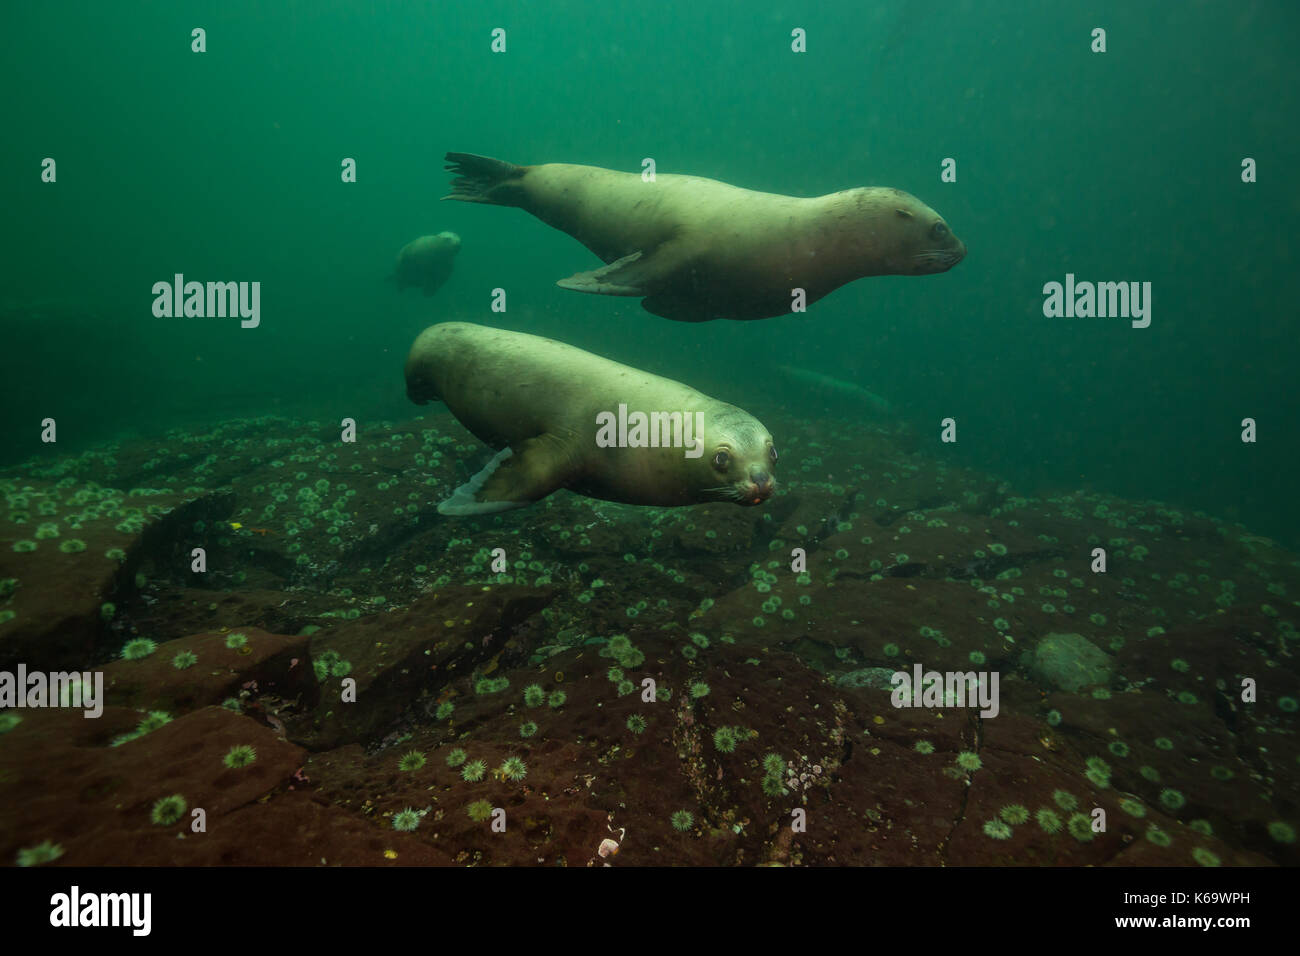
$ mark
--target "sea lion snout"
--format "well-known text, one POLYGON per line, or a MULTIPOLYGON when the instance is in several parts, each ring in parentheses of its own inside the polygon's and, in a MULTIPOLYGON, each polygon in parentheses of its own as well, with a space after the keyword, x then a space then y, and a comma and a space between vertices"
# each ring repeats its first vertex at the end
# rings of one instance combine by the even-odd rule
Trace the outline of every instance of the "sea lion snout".
POLYGON ((756 505, 761 503, 771 497, 775 490, 776 483, 774 477, 768 472, 755 467, 750 473, 744 489, 744 503, 756 505))
POLYGON ((967 248, 964 242, 948 232, 943 241, 933 244, 923 244, 918 251, 911 254, 909 262, 910 268, 899 268, 900 274, 927 275, 945 272, 961 262, 966 256, 967 248))

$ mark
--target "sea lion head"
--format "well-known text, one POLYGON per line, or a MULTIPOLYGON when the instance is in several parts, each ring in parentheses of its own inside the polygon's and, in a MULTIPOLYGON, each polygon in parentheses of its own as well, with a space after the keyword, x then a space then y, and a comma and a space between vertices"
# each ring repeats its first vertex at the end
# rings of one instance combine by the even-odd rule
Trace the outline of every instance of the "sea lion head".
POLYGON ((924 275, 945 272, 963 259, 967 248, 937 212, 910 194, 896 189, 886 188, 866 191, 873 194, 868 201, 873 207, 873 218, 884 217, 888 223, 888 248, 886 258, 887 274, 906 275, 924 275))
POLYGON ((695 477, 700 499, 707 501, 730 501, 747 506, 759 505, 773 495, 776 488, 775 470, 778 454, 770 433, 752 416, 740 408, 720 403, 721 407, 708 416, 703 436, 703 454, 695 462, 697 470, 695 477))
POLYGON ((430 262, 443 260, 456 255, 461 245, 461 239, 457 234, 450 232, 442 232, 437 234, 422 236, 410 242, 400 250, 398 257, 399 265, 404 261, 419 262, 430 262))

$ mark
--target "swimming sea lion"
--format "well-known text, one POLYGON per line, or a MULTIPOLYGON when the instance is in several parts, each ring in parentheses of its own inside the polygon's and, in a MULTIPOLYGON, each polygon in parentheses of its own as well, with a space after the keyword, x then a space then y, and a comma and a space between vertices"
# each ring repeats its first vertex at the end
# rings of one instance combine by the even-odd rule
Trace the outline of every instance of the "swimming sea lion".
POLYGON ((744 505, 758 505, 774 493, 777 453, 769 432, 750 414, 670 379, 659 377, 550 339, 452 321, 428 327, 415 340, 404 368, 408 395, 417 405, 440 399, 469 431, 493 448, 502 449, 485 468, 438 506, 440 513, 454 515, 483 514, 525 506, 563 488, 594 498, 644 505, 677 506, 710 501, 731 501, 744 505))
POLYGON ((447 153, 448 169, 458 174, 446 199, 519 207, 579 240, 608 265, 558 281, 560 287, 595 294, 644 297, 643 308, 658 316, 685 321, 768 318, 790 313, 794 288, 804 289, 809 304, 857 278, 879 275, 922 275, 946 271, 962 259, 967 249, 936 212, 911 195, 890 187, 862 187, 808 199, 753 191, 694 176, 658 174, 653 182, 644 182, 640 175, 587 166, 560 164, 521 166, 472 154, 447 153))
POLYGON ((410 286, 421 287, 426 297, 431 296, 446 282, 452 271, 453 260, 461 245, 459 236, 451 232, 442 232, 436 235, 422 236, 405 245, 398 253, 395 270, 390 279, 395 282, 399 292, 410 286))

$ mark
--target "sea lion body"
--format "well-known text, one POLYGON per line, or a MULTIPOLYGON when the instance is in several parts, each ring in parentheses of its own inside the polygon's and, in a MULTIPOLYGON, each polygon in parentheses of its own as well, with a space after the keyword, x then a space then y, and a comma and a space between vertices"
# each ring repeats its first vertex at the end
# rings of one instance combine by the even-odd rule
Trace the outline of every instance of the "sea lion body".
POLYGON ((715 500, 757 505, 773 494, 776 453, 770 434, 752 415, 683 384, 624 365, 550 339, 453 321, 432 326, 416 337, 405 370, 408 396, 418 404, 440 399, 471 433, 500 452, 486 468, 438 506, 443 514, 478 514, 525 506, 563 487, 590 497, 641 505, 680 506, 715 500), (680 436, 684 442, 656 447, 602 446, 597 440, 602 431, 599 415, 618 415, 620 404, 632 413, 680 413, 684 426, 670 437, 680 436), (694 455, 687 454, 691 436, 701 439, 694 455))
POLYGON ((558 281, 563 288, 598 294, 644 297, 642 306, 655 315, 686 321, 766 318, 790 313, 796 288, 805 290, 805 301, 811 304, 847 282, 873 275, 920 275, 945 271, 965 257, 965 247, 936 212, 906 192, 886 187, 862 187, 813 198, 800 198, 754 191, 696 176, 660 174, 648 183, 640 175, 587 166, 563 164, 520 166, 470 154, 448 153, 448 168, 458 174, 448 199, 519 207, 579 240, 609 265, 558 281))
POLYGON ((462 244, 459 236, 450 232, 443 232, 438 234, 419 237, 406 245, 399 251, 392 279, 400 292, 408 287, 417 287, 422 289, 426 297, 431 296, 444 284, 451 275, 454 258, 462 244))

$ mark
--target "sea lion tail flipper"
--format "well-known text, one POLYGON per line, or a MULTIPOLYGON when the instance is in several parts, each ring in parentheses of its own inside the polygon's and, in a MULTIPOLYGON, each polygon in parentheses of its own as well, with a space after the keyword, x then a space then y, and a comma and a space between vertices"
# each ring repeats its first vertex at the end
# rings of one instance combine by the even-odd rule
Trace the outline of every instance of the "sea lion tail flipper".
POLYGON ((451 496, 438 505, 438 512, 447 515, 472 515, 493 513, 527 506, 559 489, 566 482, 563 471, 565 458, 558 444, 541 437, 529 439, 518 446, 518 450, 508 447, 497 453, 485 467, 468 481, 455 489, 451 496))
POLYGON ((516 181, 526 172, 526 167, 487 157, 465 153, 448 152, 445 156, 447 163, 445 169, 456 174, 452 184, 452 192, 441 199, 514 206, 520 204, 514 196, 516 181))

